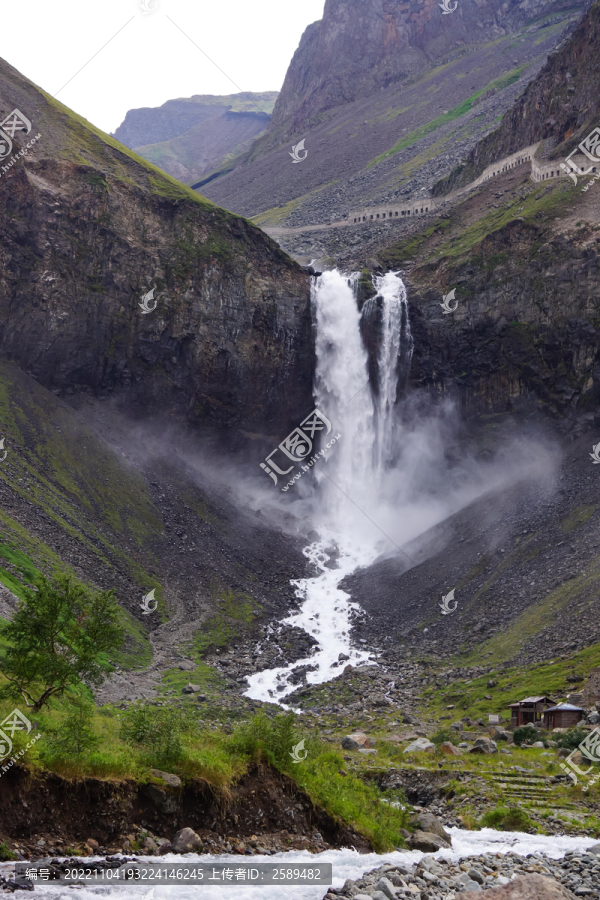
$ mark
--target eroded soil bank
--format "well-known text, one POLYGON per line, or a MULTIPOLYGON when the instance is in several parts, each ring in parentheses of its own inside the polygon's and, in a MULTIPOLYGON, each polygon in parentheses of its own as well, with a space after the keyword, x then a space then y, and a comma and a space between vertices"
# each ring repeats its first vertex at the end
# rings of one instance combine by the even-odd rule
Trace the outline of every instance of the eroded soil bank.
POLYGON ((67 779, 52 773, 34 774, 16 765, 0 777, 0 842, 24 858, 57 853, 61 855, 71 849, 85 852, 84 843, 92 838, 102 853, 119 852, 140 848, 146 834, 170 840, 179 829, 190 826, 204 840, 204 852, 236 851, 251 854, 258 846, 262 850, 308 849, 318 851, 331 848, 354 847, 363 853, 373 849, 367 840, 314 805, 308 796, 288 777, 265 765, 257 765, 230 789, 219 791, 200 778, 174 788, 158 778, 143 785, 130 780, 67 779))

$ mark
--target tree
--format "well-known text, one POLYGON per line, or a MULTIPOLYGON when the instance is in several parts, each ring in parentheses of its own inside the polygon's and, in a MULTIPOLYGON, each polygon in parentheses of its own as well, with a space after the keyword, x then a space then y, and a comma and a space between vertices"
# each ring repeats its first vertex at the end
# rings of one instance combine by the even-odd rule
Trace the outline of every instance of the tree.
POLYGON ((118 622, 120 610, 112 591, 93 592, 67 575, 59 574, 50 580, 43 576, 36 581, 37 591, 28 591, 24 600, 20 602, 12 620, 0 628, 0 633, 10 644, 0 663, 0 670, 8 682, 0 692, 0 696, 23 699, 28 708, 38 712, 54 696, 61 696, 68 687, 82 682, 90 686, 99 686, 111 668, 105 652, 121 646, 123 638, 118 622))

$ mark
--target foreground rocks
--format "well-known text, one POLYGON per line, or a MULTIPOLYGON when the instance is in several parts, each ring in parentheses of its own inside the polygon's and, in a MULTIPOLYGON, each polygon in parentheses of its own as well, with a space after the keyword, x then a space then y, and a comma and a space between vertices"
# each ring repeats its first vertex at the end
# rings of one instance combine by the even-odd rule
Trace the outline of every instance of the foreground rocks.
MULTIPOLYGON (((518 878, 509 884, 498 888, 492 888, 489 894, 498 900, 569 900, 575 896, 567 889, 559 884, 550 882, 548 878, 538 875, 529 875, 522 878, 518 878)), ((469 891, 464 893, 465 900, 472 900, 475 896, 474 892, 469 891)))
POLYGON ((459 894, 467 900, 473 900, 472 894, 489 891, 490 900, 569 900, 575 897, 583 897, 596 900, 600 887, 600 857, 594 853, 600 846, 596 845, 586 852, 569 852, 564 858, 553 860, 538 852, 524 857, 512 852, 507 854, 491 853, 455 860, 425 856, 415 865, 384 865, 367 873, 356 881, 347 880, 342 889, 329 889, 324 900, 336 900, 339 896, 361 900, 393 900, 413 897, 422 900, 452 900, 453 896, 459 894))

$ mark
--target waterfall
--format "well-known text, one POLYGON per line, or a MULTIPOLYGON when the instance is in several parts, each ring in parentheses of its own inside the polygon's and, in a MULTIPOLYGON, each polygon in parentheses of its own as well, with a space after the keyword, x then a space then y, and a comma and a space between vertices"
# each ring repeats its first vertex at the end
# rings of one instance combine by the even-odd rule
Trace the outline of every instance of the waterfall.
POLYGON ((408 305, 405 286, 400 278, 394 272, 374 278, 374 285, 378 293, 369 303, 373 305, 377 302, 380 309, 380 347, 377 362, 376 409, 375 468, 380 477, 385 467, 392 461, 392 443, 395 423, 393 414, 396 401, 399 378, 403 378, 403 388, 408 377, 413 348, 413 344, 408 313, 408 305))
POLYGON ((325 414, 335 432, 341 436, 314 473, 318 491, 317 529, 321 537, 303 551, 319 574, 292 582, 301 605, 299 611, 285 619, 284 623, 302 628, 319 642, 315 653, 290 665, 264 671, 249 677, 248 697, 269 701, 280 700, 299 687, 299 682, 322 683, 342 673, 345 664, 362 665, 373 659, 368 651, 355 649, 351 641, 352 617, 360 608, 338 584, 359 567, 371 565, 389 543, 386 534, 375 524, 384 471, 393 457, 394 413, 399 379, 409 363, 412 349, 405 287, 398 275, 390 273, 373 281, 378 294, 359 311, 356 294, 358 275, 345 276, 336 271, 324 273, 312 286, 313 317, 317 327, 315 392, 316 407, 325 414), (373 370, 361 331, 361 320, 375 320, 378 337, 376 364, 373 370), (376 384, 369 376, 376 371, 376 384))

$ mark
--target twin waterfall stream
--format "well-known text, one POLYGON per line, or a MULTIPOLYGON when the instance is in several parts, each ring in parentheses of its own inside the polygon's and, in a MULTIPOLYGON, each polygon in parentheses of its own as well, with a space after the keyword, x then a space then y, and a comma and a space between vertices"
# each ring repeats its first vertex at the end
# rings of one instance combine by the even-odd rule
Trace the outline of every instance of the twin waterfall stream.
POLYGON ((314 469, 319 495, 319 539, 305 548, 304 553, 320 574, 293 582, 301 605, 299 611, 284 620, 285 624, 302 628, 319 643, 313 654, 286 666, 264 671, 249 677, 248 697, 268 702, 280 702, 297 688, 304 672, 308 684, 322 683, 340 675, 348 661, 354 666, 368 664, 371 654, 351 646, 351 614, 359 608, 338 585, 357 568, 371 564, 390 542, 381 526, 380 500, 386 469, 393 461, 394 413, 399 379, 409 369, 412 346, 405 286, 399 276, 391 272, 374 280, 377 296, 366 301, 360 313, 357 301, 358 275, 345 276, 334 270, 313 281, 313 310, 317 328, 316 355, 315 404, 342 437, 314 469), (372 324, 379 335, 374 379, 369 379, 369 358, 361 328, 372 324), (334 552, 335 562, 328 566, 334 552))

